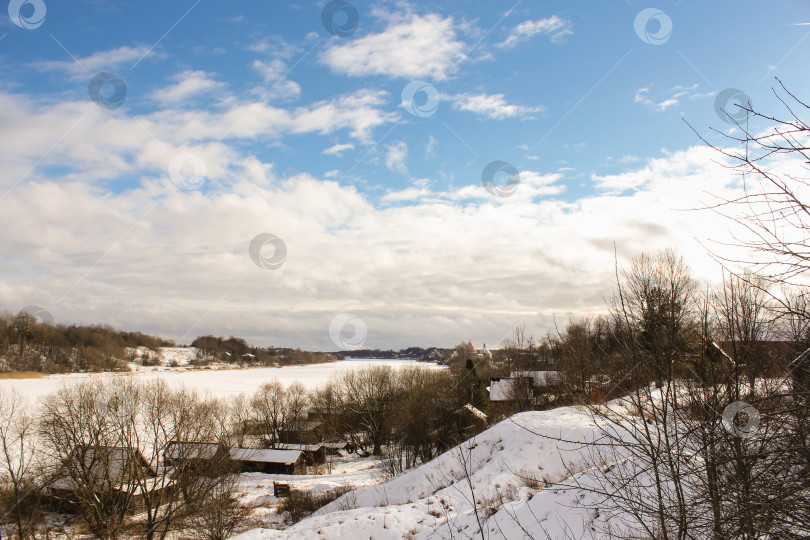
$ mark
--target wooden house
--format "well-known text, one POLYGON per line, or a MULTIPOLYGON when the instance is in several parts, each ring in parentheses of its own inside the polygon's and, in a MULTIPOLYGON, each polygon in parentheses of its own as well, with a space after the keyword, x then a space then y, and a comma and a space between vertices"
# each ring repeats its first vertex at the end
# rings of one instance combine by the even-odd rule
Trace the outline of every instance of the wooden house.
POLYGON ((45 486, 48 497, 53 504, 63 510, 69 510, 89 497, 104 500, 125 512, 138 510, 143 507, 144 494, 174 488, 174 482, 167 476, 160 475, 138 449, 126 447, 77 446, 65 460, 62 468, 54 480, 45 486))
POLYGON ((217 475, 227 471, 231 463, 227 448, 223 444, 216 443, 175 441, 168 445, 164 453, 164 466, 175 469, 181 467, 203 475, 217 475))
POLYGON ((303 452, 299 450, 271 449, 255 449, 233 448, 228 451, 231 459, 241 472, 260 472, 268 474, 282 474, 295 475, 306 474, 307 470, 306 459, 303 452))
POLYGON ((327 451, 323 444, 284 444, 282 449, 291 450, 297 450, 303 452, 307 465, 318 465, 322 464, 326 461, 327 451))
POLYGON ((319 442, 323 439, 322 426, 322 422, 306 420, 291 423, 280 430, 279 435, 280 442, 284 444, 315 444, 319 442))

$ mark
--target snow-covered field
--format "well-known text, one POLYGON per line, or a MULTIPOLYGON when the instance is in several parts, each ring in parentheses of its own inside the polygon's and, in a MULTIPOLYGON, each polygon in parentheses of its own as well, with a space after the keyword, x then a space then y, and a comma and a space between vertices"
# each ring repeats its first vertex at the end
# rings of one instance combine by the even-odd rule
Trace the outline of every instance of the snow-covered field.
MULTIPOLYGON (((442 370, 441 366, 409 360, 348 360, 329 363, 272 368, 218 369, 208 369, 192 370, 181 368, 142 368, 132 375, 136 377, 159 377, 165 379, 169 384, 195 389, 219 397, 226 397, 245 392, 252 393, 265 381, 276 379, 286 386, 295 381, 299 381, 310 389, 318 387, 334 376, 346 371, 371 365, 383 365, 398 368, 415 364, 442 370)), ((102 374, 64 374, 32 379, 0 379, 0 389, 8 390, 14 387, 32 401, 57 389, 60 384, 88 377, 111 376, 102 374)))
POLYGON ((493 539, 548 538, 602 538, 600 532, 607 516, 603 513, 597 517, 589 507, 595 502, 586 490, 574 490, 559 485, 588 467, 584 447, 572 441, 592 442, 598 434, 598 428, 588 411, 570 407, 518 414, 485 431, 456 449, 384 483, 355 490, 322 508, 312 516, 285 530, 256 529, 237 536, 238 540, 281 539, 321 539, 338 540, 375 539, 479 538, 478 519, 484 522, 484 537, 493 539), (477 501, 478 518, 474 509, 473 500, 477 501), (573 442, 563 444, 554 438, 573 442), (472 482, 467 481, 466 469, 472 482))

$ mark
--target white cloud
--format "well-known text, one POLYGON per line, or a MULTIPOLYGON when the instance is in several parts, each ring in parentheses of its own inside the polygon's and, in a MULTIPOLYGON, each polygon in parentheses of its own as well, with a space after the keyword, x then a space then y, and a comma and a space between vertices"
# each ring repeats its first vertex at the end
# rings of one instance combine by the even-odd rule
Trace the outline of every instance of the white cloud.
POLYGON ((406 163, 408 155, 408 148, 407 143, 403 141, 400 141, 396 143, 386 146, 387 153, 386 151, 385 163, 387 168, 392 171, 407 176, 409 175, 406 163))
POLYGON ((507 103, 504 94, 474 94, 465 93, 461 94, 442 96, 443 98, 453 103, 453 108, 457 110, 468 111, 492 119, 501 120, 507 118, 530 118, 532 114, 545 111, 547 109, 543 106, 537 106, 531 107, 518 105, 507 103))
POLYGON ((200 70, 194 71, 189 70, 181 73, 175 77, 176 83, 170 86, 161 89, 153 93, 152 98, 164 104, 179 103, 204 93, 209 94, 224 88, 224 83, 215 80, 210 74, 200 70))
POLYGON ((639 88, 634 94, 634 102, 648 106, 660 112, 664 111, 671 107, 678 105, 683 98, 693 99, 715 95, 714 92, 704 93, 699 93, 693 92, 699 87, 697 83, 687 87, 681 86, 675 86, 667 92, 654 99, 650 97, 651 89, 650 87, 639 88))
POLYGON ((1 262, 0 300, 5 308, 16 310, 33 302, 44 306, 61 322, 106 322, 118 327, 157 333, 188 342, 199 334, 240 335, 255 343, 330 348, 329 323, 335 314, 350 310, 362 317, 368 328, 368 346, 397 347, 413 343, 447 345, 470 338, 496 343, 522 320, 535 336, 553 328, 552 317, 605 311, 602 299, 610 288, 615 242, 621 262, 638 253, 676 245, 685 255, 699 279, 716 279, 720 274, 698 241, 726 238, 727 222, 713 212, 680 212, 699 206, 707 191, 730 198, 735 194, 732 174, 714 161, 718 155, 697 146, 612 177, 614 185, 637 185, 637 190, 627 194, 595 194, 573 202, 530 194, 561 187, 560 175, 523 171, 523 183, 513 197, 498 200, 476 184, 441 193, 431 191, 426 180, 384 197, 388 205, 375 206, 353 187, 300 175, 287 178, 274 177, 271 164, 225 153, 228 189, 183 193, 169 187, 160 176, 146 176, 140 189, 112 194, 83 181, 50 181, 41 177, 17 186, 4 197, 0 228, 15 233, 0 236, 0 251, 11 255, 1 262), (245 253, 251 239, 264 231, 282 237, 289 251, 285 264, 276 271, 259 270, 245 253))
MULTIPOLYGON (((61 322, 106 322, 122 328, 153 332, 187 342, 201 334, 238 335, 256 343, 331 348, 328 330, 333 315, 350 310, 363 318, 369 330, 367 346, 397 347, 415 343, 449 345, 471 338, 496 343, 522 320, 535 336, 552 328, 552 316, 600 312, 612 272, 614 241, 621 261, 640 252, 675 246, 683 251, 700 280, 718 277, 699 241, 727 239, 729 223, 714 213, 681 211, 701 206, 707 191, 731 200, 738 193, 732 172, 715 162, 719 155, 701 146, 630 166, 619 174, 592 177, 599 190, 573 201, 562 174, 521 170, 521 184, 511 198, 495 198, 475 179, 451 188, 439 179, 414 181, 405 189, 384 194, 378 204, 355 187, 302 174, 280 178, 274 165, 216 140, 232 129, 230 137, 251 137, 340 129, 363 131, 368 124, 351 114, 384 98, 366 90, 290 111, 261 104, 239 104, 220 112, 169 110, 142 116, 113 115, 89 102, 66 102, 51 106, 0 92, 0 145, 4 148, 0 178, 2 201, 0 247, 0 304, 15 311, 32 302, 46 307, 61 322), (167 179, 166 164, 180 150, 196 154, 206 163, 210 177, 202 191, 182 193, 167 179), (249 241, 262 231, 279 235, 288 246, 288 257, 283 267, 273 272, 258 269, 246 254, 249 241), (133 179, 135 188, 106 187, 121 174, 133 179)), ((408 147, 390 143, 391 168, 405 163, 408 147)))
POLYGON ((342 158, 342 153, 347 150, 351 150, 354 149, 354 145, 350 143, 343 144, 336 144, 324 150, 323 153, 329 155, 335 155, 342 158))
POLYGON ((424 156, 426 160, 431 159, 436 156, 436 148, 439 141, 431 134, 425 147, 424 156))
POLYGON ((276 59, 269 62, 265 62, 257 59, 252 63, 252 68, 261 75, 268 86, 256 88, 254 93, 258 94, 265 99, 283 99, 298 98, 301 93, 301 88, 299 84, 286 78, 289 72, 288 68, 282 60, 276 59))
POLYGON ((435 80, 446 79, 452 66, 463 58, 464 43, 457 38, 453 18, 444 18, 437 14, 422 15, 410 14, 390 22, 383 32, 367 35, 344 43, 338 40, 320 55, 320 60, 331 68, 333 72, 353 76, 383 75, 404 78, 423 78, 435 80))
POLYGON ((47 61, 37 62, 32 65, 36 68, 45 71, 55 71, 62 72, 73 78, 84 78, 95 74, 101 71, 111 71, 126 65, 134 63, 147 56, 161 56, 144 44, 133 47, 125 46, 106 51, 101 51, 85 57, 78 57, 74 59, 62 61, 47 61))
POLYGON ((569 35, 573 34, 573 26, 571 22, 554 15, 548 18, 524 21, 512 29, 508 37, 502 42, 498 44, 498 47, 508 49, 515 47, 518 43, 528 40, 537 35, 544 35, 548 36, 549 40, 555 43, 560 43, 569 35))
POLYGON ((238 140, 276 140, 291 134, 316 133, 326 135, 343 130, 359 141, 368 142, 374 128, 397 119, 396 113, 386 113, 381 108, 388 103, 385 92, 362 90, 293 109, 276 107, 263 103, 246 103, 231 101, 223 109, 211 108, 205 110, 170 107, 142 115, 112 115, 89 100, 67 101, 56 104, 47 104, 14 94, 0 93, 0 144, 4 149, 0 170, 0 186, 5 188, 36 177, 41 167, 57 167, 65 171, 59 178, 67 181, 78 179, 91 183, 106 182, 122 177, 136 177, 140 174, 165 173, 170 160, 180 151, 205 155, 210 179, 223 179, 235 153, 229 145, 238 140))

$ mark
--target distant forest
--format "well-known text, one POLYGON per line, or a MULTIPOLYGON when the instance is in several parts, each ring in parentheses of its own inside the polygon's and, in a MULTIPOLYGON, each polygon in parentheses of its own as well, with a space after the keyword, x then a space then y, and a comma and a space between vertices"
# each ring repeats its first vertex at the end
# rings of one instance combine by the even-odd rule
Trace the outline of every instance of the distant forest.
MULTIPOLYGON (((178 347, 173 341, 139 332, 119 331, 109 325, 77 325, 51 324, 44 322, 25 310, 15 314, 5 311, 0 313, 0 372, 19 372, 23 371, 51 373, 117 371, 129 371, 129 361, 134 361, 147 365, 155 365, 160 361, 158 350, 162 347, 178 347), (152 351, 140 355, 135 351, 139 347, 144 347, 152 351)), ((334 361, 339 358, 333 354, 303 351, 299 349, 251 346, 243 338, 229 337, 200 336, 192 342, 190 346, 198 348, 197 357, 192 360, 192 365, 197 366, 218 362, 241 365, 296 365, 334 361)))

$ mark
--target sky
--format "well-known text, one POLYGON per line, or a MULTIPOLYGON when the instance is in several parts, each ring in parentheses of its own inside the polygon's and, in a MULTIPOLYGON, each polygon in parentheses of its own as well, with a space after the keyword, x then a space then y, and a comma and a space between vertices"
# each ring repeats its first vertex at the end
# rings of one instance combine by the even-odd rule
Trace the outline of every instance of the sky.
POLYGON ((780 79, 795 94, 810 99, 810 4, 803 2, 586 2, 375 2, 177 1, 11 0, 0 26, 0 310, 31 310, 56 323, 107 324, 187 342, 206 334, 243 337, 253 344, 327 350, 452 345, 468 340, 495 348, 518 324, 538 338, 573 317, 603 313, 619 267, 637 255, 671 247, 681 251, 700 283, 715 284, 722 275, 712 256, 733 233, 734 224, 705 208, 717 197, 739 195, 740 180, 698 136, 721 146, 738 129, 722 111, 736 115, 740 101, 774 114, 784 110, 773 91, 780 79))

